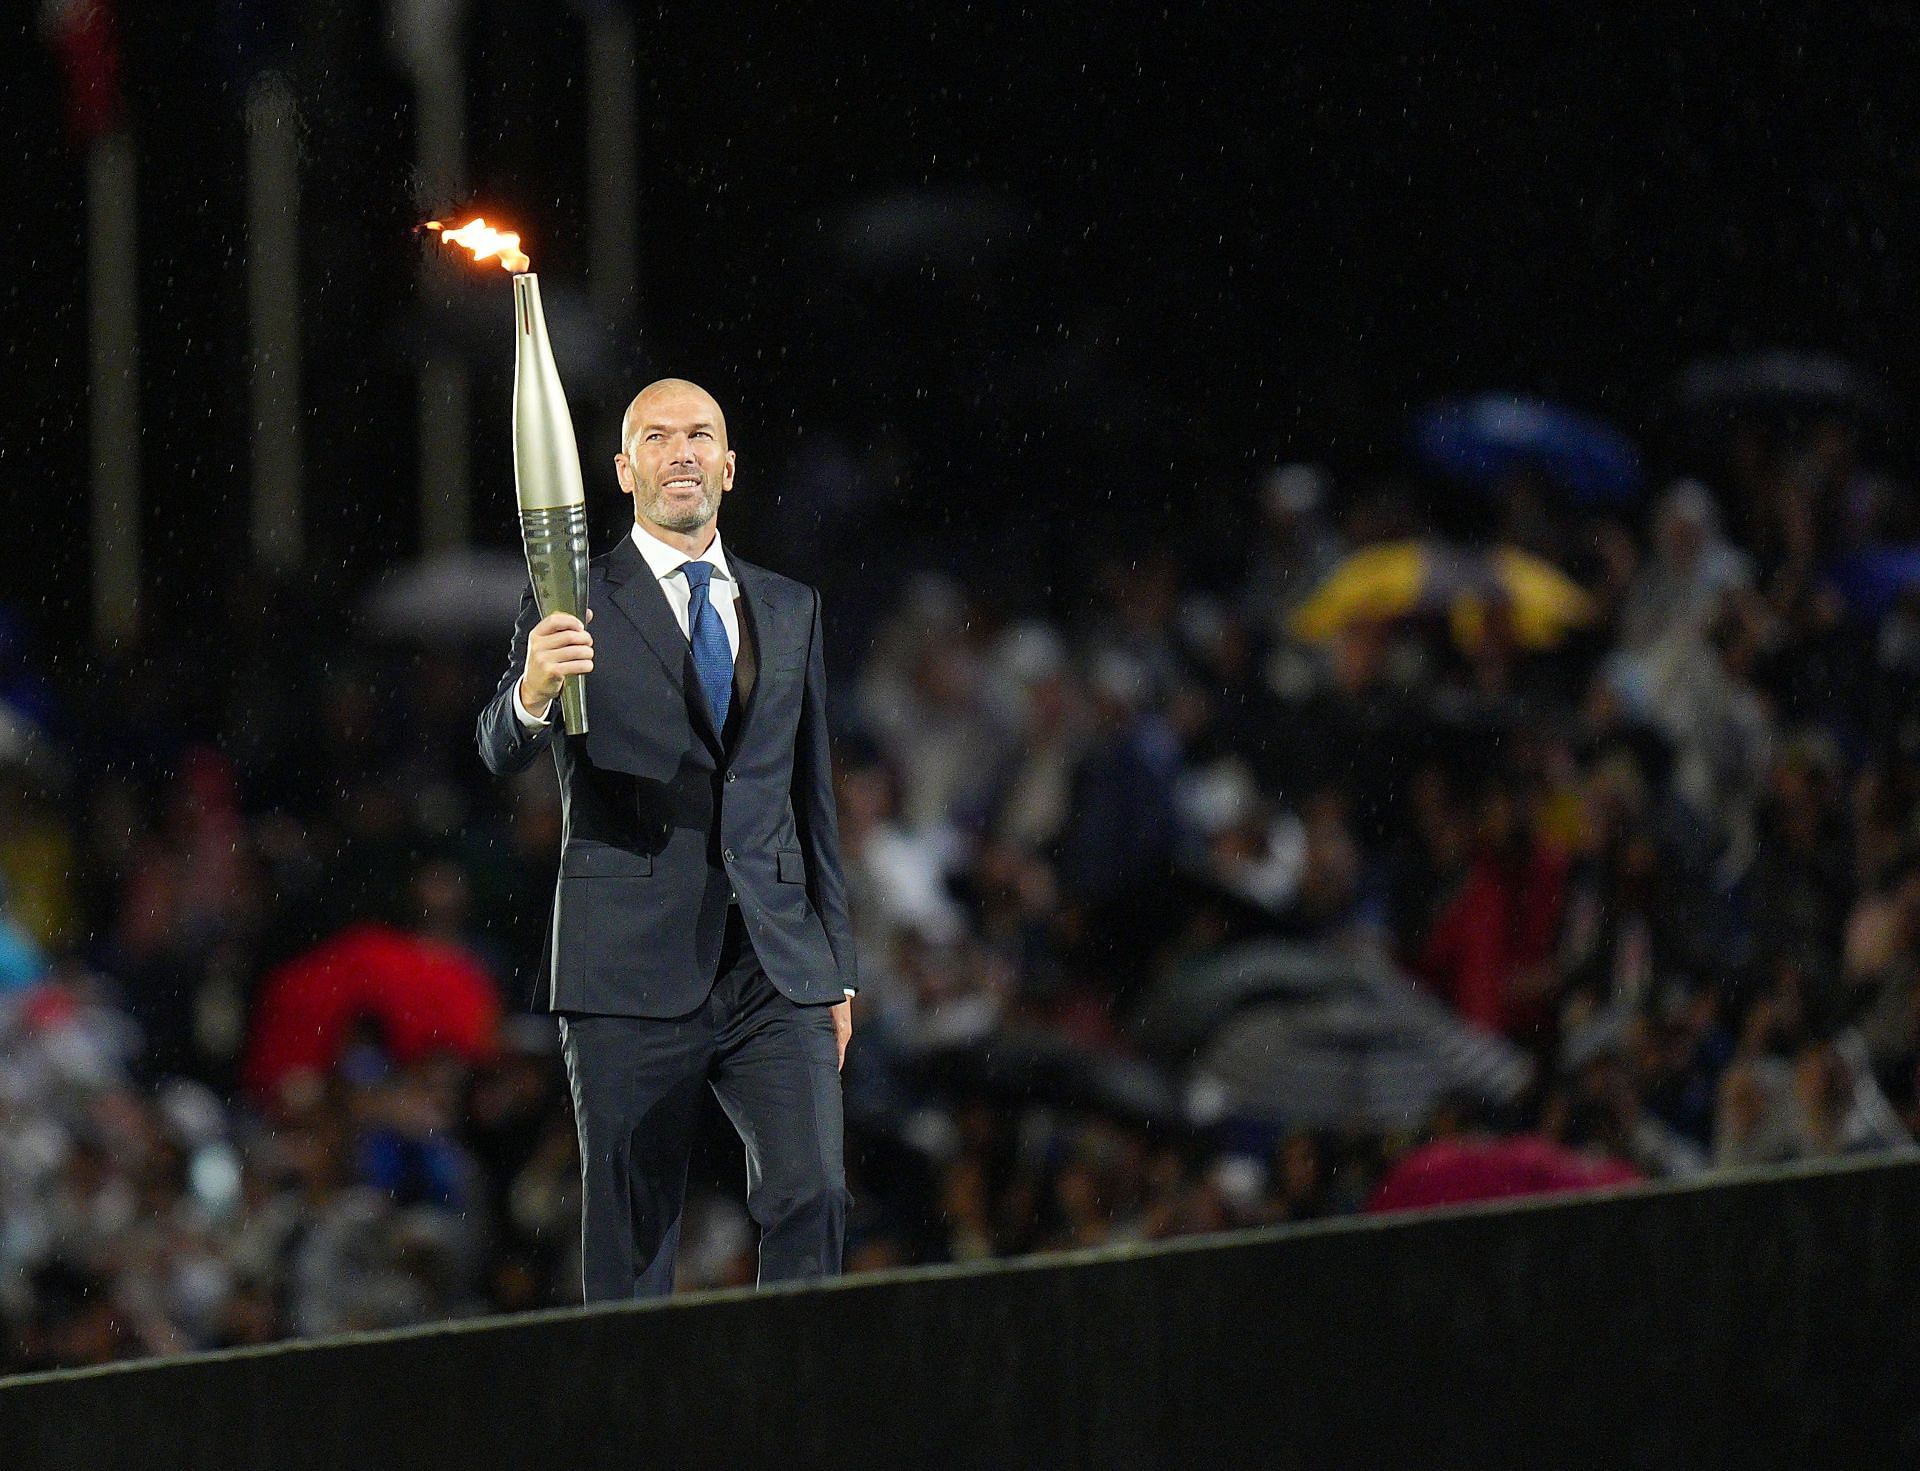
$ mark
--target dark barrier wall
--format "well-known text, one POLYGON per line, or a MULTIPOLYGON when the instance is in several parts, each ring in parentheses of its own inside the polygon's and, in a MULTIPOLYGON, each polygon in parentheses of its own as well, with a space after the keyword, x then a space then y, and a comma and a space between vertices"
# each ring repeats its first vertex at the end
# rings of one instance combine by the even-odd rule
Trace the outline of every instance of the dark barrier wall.
POLYGON ((829 1286, 560 1314, 14 1381, 0 1388, 0 1466, 16 1471, 175 1467, 203 1470, 511 1468, 1037 1467, 1703 1468, 1920 1466, 1920 1164, 1878 1162, 1578 1201, 1269 1232, 980 1269, 909 1272, 829 1286))

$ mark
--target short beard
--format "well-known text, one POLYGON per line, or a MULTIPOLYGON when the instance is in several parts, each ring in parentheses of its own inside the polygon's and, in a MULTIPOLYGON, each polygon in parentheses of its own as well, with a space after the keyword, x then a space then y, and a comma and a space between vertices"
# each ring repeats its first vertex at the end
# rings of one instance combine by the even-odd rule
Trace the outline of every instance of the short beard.
POLYGON ((706 524, 717 512, 718 496, 711 493, 711 485, 702 478, 702 495, 698 506, 684 511, 669 510, 664 492, 655 487, 651 503, 643 508, 648 518, 662 528, 679 532, 690 532, 706 524))

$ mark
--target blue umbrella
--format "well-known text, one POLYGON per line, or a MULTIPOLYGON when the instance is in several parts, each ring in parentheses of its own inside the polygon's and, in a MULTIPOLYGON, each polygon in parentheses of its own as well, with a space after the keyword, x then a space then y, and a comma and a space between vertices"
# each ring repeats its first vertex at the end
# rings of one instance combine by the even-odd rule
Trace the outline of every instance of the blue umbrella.
POLYGON ((1607 423, 1546 401, 1498 393, 1442 400, 1422 412, 1415 422, 1414 443, 1422 463, 1449 478, 1485 489, 1517 467, 1537 467, 1584 504, 1617 504, 1634 498, 1643 480, 1636 445, 1607 423))
POLYGON ((1833 578, 1854 614, 1867 621, 1876 621, 1889 610, 1909 586, 1920 585, 1920 544, 1885 544, 1865 548, 1842 560, 1832 570, 1833 578))
POLYGON ((45 974, 47 967, 45 956, 27 935, 0 913, 0 991, 22 989, 35 983, 45 974))

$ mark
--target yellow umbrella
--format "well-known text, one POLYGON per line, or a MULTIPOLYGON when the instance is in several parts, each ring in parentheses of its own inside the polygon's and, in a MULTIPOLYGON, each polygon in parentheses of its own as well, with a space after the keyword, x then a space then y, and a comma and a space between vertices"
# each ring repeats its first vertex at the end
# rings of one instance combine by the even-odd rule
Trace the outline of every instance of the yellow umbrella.
POLYGON ((1289 627, 1299 639, 1320 642, 1353 625, 1419 615, 1448 617, 1456 640, 1470 650, 1480 641, 1490 609, 1504 608, 1516 640, 1527 648, 1547 648, 1559 642, 1570 629, 1589 623, 1596 613, 1590 596, 1549 561, 1510 546, 1470 550, 1432 541, 1404 540, 1365 547, 1342 561, 1291 617, 1289 627))

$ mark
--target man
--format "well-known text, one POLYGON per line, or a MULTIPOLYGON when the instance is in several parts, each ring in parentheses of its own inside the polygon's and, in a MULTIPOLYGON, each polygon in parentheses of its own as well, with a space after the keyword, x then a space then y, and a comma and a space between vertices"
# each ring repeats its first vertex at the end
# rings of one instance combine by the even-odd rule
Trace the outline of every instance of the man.
POLYGON ((857 980, 831 781, 820 601, 814 589, 749 562, 721 545, 717 508, 734 483, 735 461, 720 406, 696 384, 669 378, 646 387, 627 409, 614 470, 636 513, 631 534, 590 564, 587 615, 597 632, 563 612, 536 621, 532 590, 524 592, 506 673, 477 725, 479 752, 496 775, 518 771, 552 748, 563 800, 563 851, 539 984, 546 1007, 557 1013, 583 1163, 583 1288, 588 1302, 670 1294, 690 1149, 703 1085, 710 1085, 746 1146, 749 1212, 760 1226, 760 1282, 838 1274, 846 1214, 840 1080, 857 980), (589 674, 590 734, 567 736, 552 705, 565 678, 589 674))

